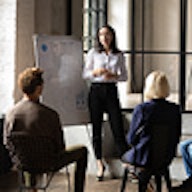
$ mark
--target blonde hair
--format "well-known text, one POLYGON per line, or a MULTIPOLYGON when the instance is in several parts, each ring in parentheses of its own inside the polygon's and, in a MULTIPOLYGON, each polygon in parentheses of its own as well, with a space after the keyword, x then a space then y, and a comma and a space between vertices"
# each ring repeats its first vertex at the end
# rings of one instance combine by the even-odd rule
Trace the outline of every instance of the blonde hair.
POLYGON ((144 99, 147 100, 162 98, 166 98, 169 94, 170 88, 169 89, 169 84, 166 76, 164 72, 158 71, 152 71, 147 77, 145 81, 144 95, 144 99))

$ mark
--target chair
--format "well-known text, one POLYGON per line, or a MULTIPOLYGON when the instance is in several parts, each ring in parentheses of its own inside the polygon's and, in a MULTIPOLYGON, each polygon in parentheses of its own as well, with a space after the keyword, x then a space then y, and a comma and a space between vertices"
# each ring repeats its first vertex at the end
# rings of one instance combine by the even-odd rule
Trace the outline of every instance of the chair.
MULTIPOLYGON (((57 153, 53 141, 44 136, 30 136, 29 134, 21 132, 13 132, 9 138, 9 141, 11 145, 11 152, 16 156, 18 164, 19 182, 19 187, 21 192, 24 189, 33 189, 34 191, 38 189, 46 191, 53 177, 55 172, 57 172, 59 168, 56 165, 56 158, 57 153), (37 182, 41 180, 42 182, 37 182)), ((68 191, 70 191, 70 179, 68 169, 66 168, 67 173, 68 185, 68 191)))
MULTIPOLYGON (((137 173, 136 174, 138 177, 138 184, 139 192, 145 192, 150 179, 153 175, 155 178, 156 190, 157 192, 161 192, 162 184, 162 177, 164 177, 168 191, 171 192, 171 182, 169 170, 169 166, 174 156, 176 147, 177 146, 176 137, 178 137, 176 131, 169 127, 169 126, 161 124, 162 125, 151 125, 150 128, 151 131, 150 134, 151 135, 149 149, 149 166, 145 167, 144 169, 137 173)), ((128 178, 129 169, 125 167, 121 187, 121 192, 124 192, 126 187, 126 183, 128 178)))

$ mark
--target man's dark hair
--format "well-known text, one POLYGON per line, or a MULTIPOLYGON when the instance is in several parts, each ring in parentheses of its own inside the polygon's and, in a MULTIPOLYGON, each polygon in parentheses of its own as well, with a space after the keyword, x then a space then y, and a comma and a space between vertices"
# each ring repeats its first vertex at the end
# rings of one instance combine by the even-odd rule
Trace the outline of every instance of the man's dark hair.
POLYGON ((29 95, 33 93, 34 93, 35 90, 37 86, 39 86, 43 84, 43 80, 42 76, 43 72, 40 68, 32 67, 33 68, 28 68, 24 70, 24 71, 19 74, 18 80, 18 84, 22 91, 27 94, 29 95))

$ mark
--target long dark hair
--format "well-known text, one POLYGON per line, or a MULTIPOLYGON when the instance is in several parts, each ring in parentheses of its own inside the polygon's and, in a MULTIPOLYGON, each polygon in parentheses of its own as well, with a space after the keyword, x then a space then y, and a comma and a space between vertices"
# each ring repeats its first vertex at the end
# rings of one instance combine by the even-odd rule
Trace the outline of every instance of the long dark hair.
POLYGON ((111 32, 113 39, 112 37, 112 41, 110 47, 110 48, 113 53, 119 53, 120 51, 117 47, 116 39, 116 35, 115 31, 111 26, 107 24, 108 25, 105 25, 99 28, 97 31, 95 43, 95 47, 98 52, 100 52, 105 51, 105 50, 102 44, 100 43, 99 38, 99 32, 101 28, 106 28, 111 32))

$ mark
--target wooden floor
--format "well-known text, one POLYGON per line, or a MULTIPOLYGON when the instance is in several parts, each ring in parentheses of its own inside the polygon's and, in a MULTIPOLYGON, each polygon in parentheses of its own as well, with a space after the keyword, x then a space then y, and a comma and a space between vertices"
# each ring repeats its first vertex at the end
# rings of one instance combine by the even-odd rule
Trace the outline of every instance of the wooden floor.
MULTIPOLYGON (((104 181, 100 182, 96 181, 95 176, 91 175, 90 175, 86 177, 85 192, 119 192, 120 190, 121 183, 121 179, 112 179, 108 177, 106 177, 104 181)), ((12 172, 5 175, 1 176, 0 177, 0 192, 17 192, 18 190, 17 174, 14 172, 12 172)), ((67 180, 65 172, 58 172, 54 177, 47 191, 48 192, 67 192, 67 180)), ((137 192, 137 185, 138 184, 129 182, 126 188, 126 192, 137 192)), ((69 192, 73 192, 73 181, 72 174, 70 174, 71 186, 71 191, 69 192)), ((178 184, 178 182, 174 181, 173 184, 174 185, 178 184)), ((164 185, 163 188, 163 192, 166 192, 165 187, 164 185)))

